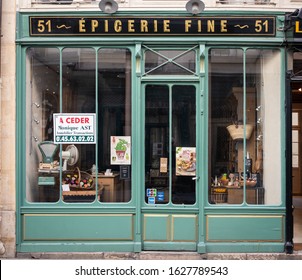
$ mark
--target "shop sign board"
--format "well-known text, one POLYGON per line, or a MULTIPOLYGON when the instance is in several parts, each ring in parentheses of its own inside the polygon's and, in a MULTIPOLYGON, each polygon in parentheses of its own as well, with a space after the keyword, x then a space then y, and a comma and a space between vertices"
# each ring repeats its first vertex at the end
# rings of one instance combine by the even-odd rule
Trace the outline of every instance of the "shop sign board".
POLYGON ((91 144, 96 143, 96 114, 92 113, 83 113, 85 114, 75 113, 71 114, 67 113, 53 113, 54 127, 54 143, 63 144, 91 144))
POLYGON ((302 38, 302 21, 300 20, 296 20, 294 24, 294 37, 297 38, 302 38))
POLYGON ((273 16, 207 16, 206 15, 193 17, 161 17, 146 17, 138 17, 132 16, 132 17, 76 16, 29 16, 30 36, 126 36, 179 36, 183 35, 188 36, 276 36, 276 18, 273 16))

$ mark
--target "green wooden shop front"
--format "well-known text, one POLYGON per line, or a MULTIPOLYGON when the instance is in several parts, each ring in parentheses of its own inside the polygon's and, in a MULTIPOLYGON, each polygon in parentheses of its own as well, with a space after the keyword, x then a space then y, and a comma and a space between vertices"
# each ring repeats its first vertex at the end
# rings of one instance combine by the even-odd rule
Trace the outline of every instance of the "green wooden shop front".
POLYGON ((206 252, 280 252, 284 250, 285 238, 285 84, 286 54, 282 43, 284 34, 281 29, 284 16, 272 14, 238 14, 208 13, 193 17, 187 14, 158 13, 133 15, 118 13, 113 16, 77 12, 72 14, 22 13, 18 14, 17 51, 17 229, 17 252, 70 252, 168 250, 206 252))

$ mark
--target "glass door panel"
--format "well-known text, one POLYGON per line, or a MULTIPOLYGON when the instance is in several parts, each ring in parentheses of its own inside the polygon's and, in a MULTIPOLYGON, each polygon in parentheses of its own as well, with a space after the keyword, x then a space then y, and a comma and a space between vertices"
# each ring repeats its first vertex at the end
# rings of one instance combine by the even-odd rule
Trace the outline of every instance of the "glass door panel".
POLYGON ((189 85, 147 85, 145 88, 145 202, 148 204, 194 204, 196 201, 196 188, 195 184, 196 170, 196 91, 195 86, 189 85))
POLYGON ((196 201, 196 195, 195 180, 191 180, 196 177, 196 95, 194 86, 188 85, 190 86, 173 86, 172 89, 172 202, 175 204, 194 204, 196 201))
POLYGON ((146 194, 145 198, 146 203, 153 204, 164 204, 170 202, 169 191, 169 175, 168 160, 170 156, 169 153, 170 149, 169 140, 169 87, 165 85, 146 85, 145 104, 145 181, 146 194))

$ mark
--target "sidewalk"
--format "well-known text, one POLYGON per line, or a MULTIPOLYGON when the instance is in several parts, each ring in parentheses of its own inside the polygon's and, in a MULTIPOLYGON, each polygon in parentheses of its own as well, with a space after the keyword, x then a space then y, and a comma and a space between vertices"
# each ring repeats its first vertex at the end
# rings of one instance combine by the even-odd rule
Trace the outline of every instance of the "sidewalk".
POLYGON ((81 259, 86 260, 91 259, 122 260, 302 260, 302 251, 294 251, 293 254, 277 253, 210 253, 200 254, 193 252, 178 252, 146 251, 147 252, 133 253, 111 253, 104 252, 98 253, 20 253, 17 255, 17 259, 67 259, 81 259))

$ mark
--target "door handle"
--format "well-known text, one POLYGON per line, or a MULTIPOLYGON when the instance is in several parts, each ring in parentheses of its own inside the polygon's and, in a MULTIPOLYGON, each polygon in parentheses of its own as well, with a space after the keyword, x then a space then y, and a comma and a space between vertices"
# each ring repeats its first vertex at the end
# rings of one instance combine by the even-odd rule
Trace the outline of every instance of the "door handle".
POLYGON ((193 177, 192 180, 197 180, 195 181, 199 180, 200 177, 198 175, 197 177, 193 177))

